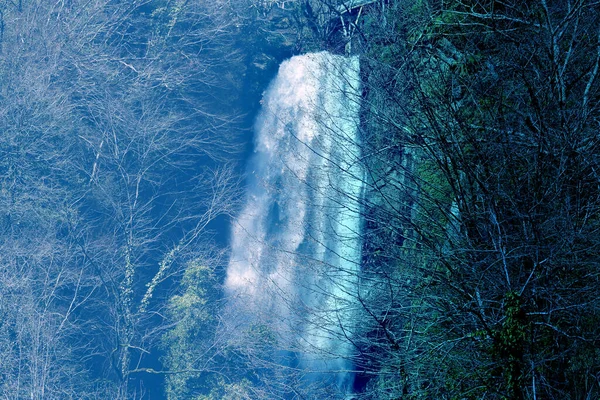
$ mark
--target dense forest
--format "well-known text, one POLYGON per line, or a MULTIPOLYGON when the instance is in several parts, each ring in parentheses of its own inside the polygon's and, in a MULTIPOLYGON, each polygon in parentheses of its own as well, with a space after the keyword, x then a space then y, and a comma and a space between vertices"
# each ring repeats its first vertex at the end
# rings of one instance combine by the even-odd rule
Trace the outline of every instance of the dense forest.
POLYGON ((376 0, 372 1, 310 0, 0 0, 0 395, 6 399, 596 399, 600 391, 600 2, 589 0, 376 0), (348 192, 348 200, 360 202, 362 256, 354 287, 345 286, 343 298, 330 297, 353 308, 327 317, 339 325, 330 333, 352 350, 322 357, 344 357, 351 365, 352 385, 343 387, 335 382, 341 371, 309 370, 294 363, 294 351, 265 320, 241 318, 223 288, 229 255, 227 229, 241 208, 245 178, 243 169, 261 96, 283 59, 317 50, 360 59, 360 115, 357 163, 363 171, 364 194, 358 198, 348 192))

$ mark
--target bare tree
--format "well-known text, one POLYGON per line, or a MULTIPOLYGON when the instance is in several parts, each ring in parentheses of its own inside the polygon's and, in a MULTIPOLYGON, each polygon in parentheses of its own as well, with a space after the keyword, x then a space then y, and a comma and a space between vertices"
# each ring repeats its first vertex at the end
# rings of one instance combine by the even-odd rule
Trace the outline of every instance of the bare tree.
MULTIPOLYGON (((429 24, 419 29, 408 27, 402 32, 380 30, 387 44, 365 42, 367 52, 374 51, 368 76, 368 102, 373 149, 367 148, 367 166, 372 175, 371 186, 380 197, 366 217, 380 233, 371 231, 383 245, 371 248, 372 271, 382 286, 365 305, 377 328, 381 346, 366 337, 388 361, 374 368, 391 375, 388 380, 381 373, 369 396, 402 396, 426 392, 443 398, 455 395, 519 398, 592 398, 598 390, 597 364, 588 358, 597 342, 595 291, 595 222, 587 213, 597 208, 595 139, 596 107, 590 99, 598 96, 597 63, 597 4, 590 2, 540 2, 528 5, 476 1, 415 5, 429 24), (397 246, 385 247, 388 238, 396 238, 397 246)), ((397 19, 405 16, 405 8, 397 4, 389 9, 397 19)))
POLYGON ((235 27, 222 4, 198 2, 62 2, 28 1, 3 8, 2 113, 2 198, 5 270, 2 303, 6 334, 3 338, 3 389, 9 396, 40 398, 94 397, 137 398, 144 394, 137 376, 146 373, 146 356, 157 362, 157 343, 167 324, 161 312, 169 289, 180 275, 187 262, 203 252, 201 244, 212 242, 211 223, 234 207, 236 181, 227 162, 236 151, 237 115, 230 105, 225 113, 223 104, 235 104, 235 81, 221 75, 226 68, 233 77, 241 57, 232 46, 235 27))

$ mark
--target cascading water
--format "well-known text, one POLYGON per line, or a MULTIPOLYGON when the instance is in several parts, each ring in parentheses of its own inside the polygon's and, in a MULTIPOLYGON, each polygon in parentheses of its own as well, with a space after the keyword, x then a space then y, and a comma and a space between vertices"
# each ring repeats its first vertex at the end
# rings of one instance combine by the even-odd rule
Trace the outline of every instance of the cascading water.
POLYGON ((282 64, 276 77, 264 95, 262 110, 256 122, 255 154, 250 166, 246 202, 234 225, 232 236, 232 252, 227 273, 226 284, 237 313, 246 314, 248 318, 268 325, 278 338, 278 346, 293 355, 295 368, 312 372, 304 374, 304 381, 333 382, 340 392, 350 391, 352 364, 349 360, 353 351, 349 341, 357 319, 355 299, 361 253, 360 224, 360 205, 363 183, 358 132, 360 97, 359 63, 356 57, 343 57, 324 52, 294 57, 282 64))

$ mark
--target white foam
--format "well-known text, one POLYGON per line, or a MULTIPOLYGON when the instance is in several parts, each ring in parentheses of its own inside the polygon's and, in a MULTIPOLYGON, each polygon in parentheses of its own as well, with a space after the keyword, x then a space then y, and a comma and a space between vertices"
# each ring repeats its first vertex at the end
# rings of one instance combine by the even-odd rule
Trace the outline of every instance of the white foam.
POLYGON ((278 74, 264 95, 263 108, 256 124, 255 155, 252 168, 257 171, 247 190, 247 201, 234 225, 231 241, 231 257, 227 272, 226 284, 231 296, 240 299, 245 309, 238 311, 271 316, 270 321, 278 321, 273 328, 293 344, 306 361, 323 369, 347 369, 350 365, 343 360, 353 350, 343 337, 350 332, 340 330, 340 320, 350 323, 353 317, 355 288, 360 261, 360 199, 362 190, 363 172, 359 163, 360 149, 358 130, 360 86, 358 60, 322 52, 295 57, 281 64, 278 74), (274 220, 274 207, 278 208, 278 218, 274 220))

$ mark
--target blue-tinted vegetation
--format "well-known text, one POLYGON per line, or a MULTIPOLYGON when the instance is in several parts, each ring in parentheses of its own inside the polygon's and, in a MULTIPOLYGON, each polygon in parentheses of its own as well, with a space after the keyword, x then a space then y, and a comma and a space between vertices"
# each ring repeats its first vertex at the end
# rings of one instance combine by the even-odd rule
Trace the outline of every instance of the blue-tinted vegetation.
POLYGON ((485 0, 134 0, 0 0, 0 398, 15 399, 591 399, 600 397, 599 218, 600 6, 592 0, 539 0, 528 2, 485 0))

